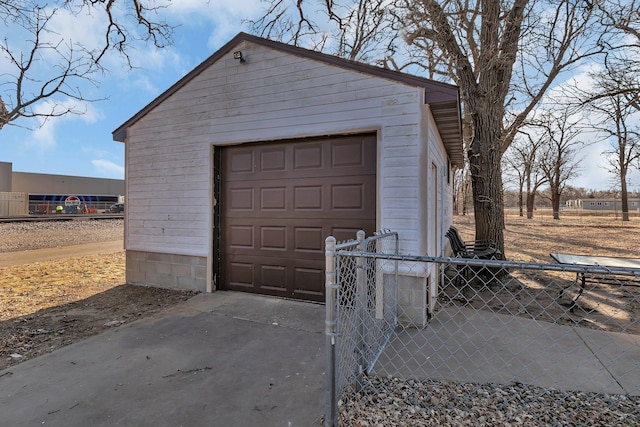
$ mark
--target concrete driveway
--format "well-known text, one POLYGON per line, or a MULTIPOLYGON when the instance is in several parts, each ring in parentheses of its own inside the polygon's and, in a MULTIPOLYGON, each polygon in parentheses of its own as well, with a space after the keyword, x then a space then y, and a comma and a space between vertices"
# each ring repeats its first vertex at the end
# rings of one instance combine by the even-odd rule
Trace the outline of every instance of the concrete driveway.
POLYGON ((325 354, 324 345, 324 306, 242 293, 218 292, 211 294, 201 294, 157 318, 138 321, 0 371, 0 426, 306 426, 321 425, 325 406, 324 387, 325 354))

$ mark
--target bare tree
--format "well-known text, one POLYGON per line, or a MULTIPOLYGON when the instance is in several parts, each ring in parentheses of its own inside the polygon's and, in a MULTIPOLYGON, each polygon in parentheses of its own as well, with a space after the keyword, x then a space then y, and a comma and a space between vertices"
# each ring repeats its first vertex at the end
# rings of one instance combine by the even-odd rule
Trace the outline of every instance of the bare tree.
POLYGON ((527 219, 532 219, 535 205, 535 199, 538 189, 547 182, 547 178, 539 166, 540 149, 543 142, 542 139, 533 137, 527 133, 521 133, 520 137, 516 138, 504 155, 503 159, 504 163, 508 166, 507 173, 516 174, 519 187, 519 198, 520 216, 523 216, 523 205, 526 205, 526 215, 527 219))
MULTIPOLYGON (((310 44, 314 50, 326 51, 347 59, 369 62, 383 62, 389 58, 387 65, 394 63, 392 56, 396 49, 395 44, 399 31, 387 0, 324 0, 319 2, 299 0, 292 1, 280 0, 266 0, 267 7, 260 19, 249 21, 256 32, 262 37, 279 40, 295 45, 310 44), (322 28, 318 21, 326 22, 331 31, 322 28)), ((397 68, 396 64, 390 68, 397 68)))
MULTIPOLYGON (((636 111, 629 99, 629 93, 602 98, 589 104, 590 110, 594 112, 594 117, 601 117, 600 122, 592 122, 593 128, 605 135, 605 138, 611 140, 611 150, 605 151, 609 166, 608 170, 615 175, 619 182, 622 207, 622 221, 629 221, 627 177, 630 170, 638 165, 640 158, 640 130, 637 124, 637 116, 634 121, 632 115, 636 111)), ((601 76, 606 79, 606 75, 601 76)))
POLYGON ((71 114, 83 114, 83 104, 97 100, 87 96, 81 88, 87 84, 96 84, 96 78, 104 69, 102 63, 106 53, 112 49, 122 55, 127 63, 131 66, 128 52, 133 42, 140 41, 151 41, 158 47, 163 47, 171 41, 172 27, 164 22, 156 22, 151 18, 162 6, 151 0, 61 0, 48 2, 16 0, 0 1, 0 19, 11 32, 11 37, 7 36, 0 42, 0 57, 8 67, 0 76, 0 129, 18 119, 39 117, 42 122, 50 118, 71 114), (66 39, 54 29, 53 20, 62 12, 77 17, 88 14, 101 17, 104 27, 104 42, 98 46, 86 46, 81 41, 66 39))
POLYGON ((454 214, 459 214, 466 215, 469 209, 471 190, 471 183, 468 168, 464 167, 454 171, 453 180, 454 214))
POLYGON ((408 30, 406 39, 414 45, 418 39, 426 46, 438 48, 447 60, 452 77, 461 90, 466 114, 471 116, 473 121, 473 138, 468 154, 472 172, 476 226, 476 238, 494 240, 503 248, 503 231, 504 225, 500 157, 510 145, 530 114, 539 104, 555 80, 564 72, 569 72, 584 60, 601 52, 601 47, 592 42, 594 18, 589 3, 570 0, 555 2, 516 0, 510 3, 481 0, 475 3, 447 2, 432 0, 417 2, 401 0, 407 11, 408 30))
POLYGON ((613 0, 598 5, 601 23, 605 30, 601 38, 601 43, 608 48, 602 68, 598 69, 590 74, 593 83, 586 88, 576 86, 572 88, 572 94, 580 99, 579 106, 584 107, 592 113, 590 123, 592 128, 611 141, 611 150, 605 151, 609 165, 608 169, 618 180, 622 205, 622 220, 629 221, 628 204, 627 176, 630 169, 637 166, 640 159, 637 122, 631 115, 640 111, 640 61, 637 57, 640 53, 640 6, 636 0, 626 1, 613 0))
POLYGON ((525 176, 522 169, 515 165, 518 165, 520 160, 515 152, 508 150, 502 158, 503 164, 503 173, 504 177, 503 182, 507 184, 507 188, 510 182, 516 182, 517 186, 518 201, 517 205, 519 210, 519 216, 524 217, 524 199, 523 195, 525 179, 525 176))
MULTIPOLYGON (((388 2, 380 3, 391 22, 380 28, 401 30, 405 46, 395 37, 397 33, 387 30, 384 47, 394 47, 378 60, 386 66, 404 62, 408 65, 394 67, 403 70, 420 66, 428 77, 445 77, 454 81, 460 88, 466 122, 471 124, 471 137, 467 152, 470 165, 477 239, 493 240, 504 253, 504 223, 501 158, 528 117, 540 102, 558 76, 573 69, 583 60, 601 52, 602 47, 598 44, 592 3, 580 0, 540 1, 530 0, 461 2, 454 0, 395 0, 392 5, 388 2)), ((331 9, 337 10, 336 4, 353 3, 353 0, 315 2, 311 0, 297 0, 288 7, 295 8, 297 25, 283 25, 280 29, 294 32, 289 40, 296 43, 318 28, 301 24, 307 23, 302 18, 319 9, 325 14, 331 9)), ((267 0, 271 6, 268 25, 285 21, 287 0, 267 0)), ((368 4, 363 0, 357 4, 368 4)))
POLYGON ((583 143, 578 139, 581 131, 571 119, 568 107, 560 111, 550 110, 544 113, 541 118, 536 124, 542 131, 539 161, 538 163, 546 178, 548 184, 554 220, 559 218, 561 196, 568 182, 577 175, 580 169, 580 160, 576 156, 583 143))
POLYGON ((602 64, 604 71, 599 69, 590 74, 597 84, 585 87, 579 83, 570 86, 564 94, 574 99, 576 111, 581 110, 590 103, 596 103, 601 100, 620 95, 625 97, 630 105, 640 111, 640 62, 639 58, 640 52, 640 4, 635 0, 608 0, 593 3, 597 10, 599 24, 602 29, 598 42, 605 50, 602 64))

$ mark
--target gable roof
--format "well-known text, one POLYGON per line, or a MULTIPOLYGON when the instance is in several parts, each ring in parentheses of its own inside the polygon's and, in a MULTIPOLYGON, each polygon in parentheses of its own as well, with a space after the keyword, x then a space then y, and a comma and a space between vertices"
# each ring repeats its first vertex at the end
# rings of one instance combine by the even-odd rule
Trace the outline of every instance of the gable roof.
POLYGON ((233 50, 235 46, 244 41, 264 46, 273 49, 363 73, 400 82, 409 85, 425 88, 425 102, 429 104, 439 132, 448 154, 451 162, 455 166, 463 166, 463 158, 461 116, 459 92, 456 86, 424 78, 334 56, 262 38, 244 33, 240 33, 230 41, 146 106, 115 130, 112 134, 115 141, 125 142, 127 134, 127 128, 134 124, 149 112, 214 63, 233 50))

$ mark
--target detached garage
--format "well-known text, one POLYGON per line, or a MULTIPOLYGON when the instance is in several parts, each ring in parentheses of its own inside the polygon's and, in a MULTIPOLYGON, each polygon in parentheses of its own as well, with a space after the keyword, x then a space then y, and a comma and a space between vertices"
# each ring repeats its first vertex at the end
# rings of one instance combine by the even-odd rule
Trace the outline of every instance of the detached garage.
MULTIPOLYGON (((203 291, 226 289, 313 300, 324 300, 324 239, 331 234, 340 240, 352 239, 361 228, 369 235, 380 228, 399 232, 401 252, 442 255, 445 231, 452 222, 452 192, 451 167, 462 166, 463 159, 458 91, 456 87, 291 46, 241 33, 112 133, 116 141, 125 142, 126 228, 127 282, 203 291)), ((434 284, 419 278, 422 293, 434 284)))

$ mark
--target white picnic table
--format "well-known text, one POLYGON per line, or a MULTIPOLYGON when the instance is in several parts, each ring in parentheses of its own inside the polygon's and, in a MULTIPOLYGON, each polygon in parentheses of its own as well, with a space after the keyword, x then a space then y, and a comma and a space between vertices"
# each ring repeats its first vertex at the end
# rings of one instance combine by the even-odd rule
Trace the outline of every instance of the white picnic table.
MULTIPOLYGON (((594 266, 607 268, 640 269, 640 259, 636 258, 587 255, 555 253, 550 253, 550 257, 557 263, 567 265, 590 266, 594 266)), ((587 276, 583 270, 582 272, 576 272, 576 278, 571 284, 560 291, 559 296, 560 298, 565 290, 576 284, 580 283, 580 289, 577 295, 573 300, 570 310, 573 312, 578 300, 585 290, 587 280, 587 276)), ((598 281, 593 282, 598 283, 598 281)))

